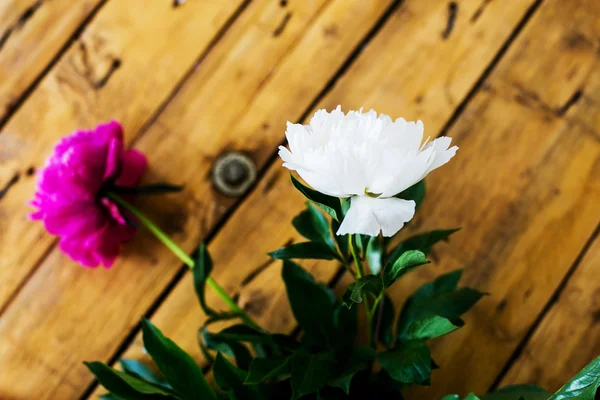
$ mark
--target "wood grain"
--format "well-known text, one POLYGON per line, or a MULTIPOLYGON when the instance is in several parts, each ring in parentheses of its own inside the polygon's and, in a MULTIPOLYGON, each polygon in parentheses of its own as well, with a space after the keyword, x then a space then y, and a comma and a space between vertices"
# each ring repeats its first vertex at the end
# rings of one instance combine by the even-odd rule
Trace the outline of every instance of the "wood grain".
MULTIPOLYGON (((291 3, 283 9, 278 2, 264 0, 251 3, 212 50, 202 61, 171 103, 146 132, 138 138, 135 146, 147 154, 150 164, 147 181, 167 181, 186 184, 184 194, 159 199, 151 198, 139 204, 190 253, 234 201, 219 194, 211 188, 210 170, 216 157, 226 150, 241 150, 251 155, 259 167, 266 161, 281 138, 287 109, 301 114, 391 3, 386 0, 369 2, 344 0, 335 2, 317 1, 291 3), (281 23, 288 13, 293 13, 282 31, 281 23)), ((93 379, 80 362, 87 359, 108 360, 125 337, 172 279, 181 264, 164 248, 144 231, 126 250, 121 260, 110 270, 84 270, 75 266, 54 250, 28 281, 2 317, 0 328, 0 361, 11 373, 0 376, 0 389, 8 393, 33 398, 71 398, 80 396, 93 379), (25 376, 33 383, 30 387, 13 388, 11 384, 25 376), (41 349, 52 348, 50 353, 41 349)), ((227 289, 231 289, 231 282, 222 282, 227 289)), ((126 107, 129 112, 141 112, 130 107, 126 107)))
MULTIPOLYGON (((321 104, 351 103, 355 108, 361 97, 371 99, 364 105, 387 109, 388 113, 400 109, 410 116, 417 117, 421 109, 428 109, 432 121, 425 121, 429 133, 434 135, 439 131, 453 110, 443 93, 451 87, 457 103, 463 98, 526 10, 527 3, 513 3, 512 7, 499 7, 475 24, 468 23, 468 17, 476 8, 476 2, 471 3, 457 23, 454 33, 455 42, 450 45, 441 39, 439 31, 431 26, 443 26, 446 21, 446 4, 442 2, 415 2, 406 3, 399 9, 321 104), (461 77, 459 83, 454 83, 455 71, 462 67, 471 80, 461 77), (391 84, 398 88, 395 96, 387 91, 391 84), (460 57, 452 58, 456 48, 463 49, 460 57), (431 63, 438 66, 433 74, 428 68, 431 63), (380 99, 370 93, 389 93, 380 99), (408 66, 411 72, 405 75, 400 72, 408 66), (500 15, 502 24, 492 22, 500 15), (365 71, 370 69, 374 70, 365 77, 365 71), (413 44, 406 47, 401 46, 404 42, 413 44), (423 65, 411 65, 412 60, 423 65)), ((271 263, 265 253, 298 238, 290 223, 291 218, 304 207, 302 197, 291 188, 288 175, 276 161, 254 191, 219 232, 210 246, 216 265, 214 275, 232 294, 241 291, 239 301, 250 313, 271 329, 285 331, 293 328, 294 323, 291 317, 279 275, 280 263, 271 263), (258 273, 258 277, 247 284, 248 278, 258 273)), ((196 343, 196 330, 205 318, 197 305, 190 277, 186 276, 157 311, 152 320, 180 345, 203 361, 196 343)), ((329 279, 338 269, 333 265, 313 264, 306 265, 323 280, 329 279)), ((142 357, 140 337, 126 353, 125 357, 142 357)), ((217 297, 209 293, 209 303, 220 304, 217 297)), ((291 110, 282 117, 293 119, 294 115, 291 110)), ((246 125, 243 119, 240 125, 244 130, 246 125)), ((285 102, 279 106, 287 107, 285 102)))
POLYGON ((214 1, 187 4, 184 13, 163 1, 155 7, 147 7, 146 0, 134 0, 126 3, 118 1, 107 4, 25 103, 0 133, 0 188, 4 189, 0 204, 0 272, 0 313, 23 282, 45 256, 55 241, 53 237, 45 233, 42 224, 27 222, 27 214, 33 210, 26 202, 34 195, 34 169, 42 167, 57 139, 78 128, 87 128, 101 122, 116 118, 123 124, 127 141, 131 141, 176 86, 242 0, 214 1))
POLYGON ((3 121, 14 108, 25 91, 31 86, 59 52, 91 14, 104 4, 105 0, 80 0, 76 1, 66 0, 3 0, 0 4, 0 121, 3 121))
POLYGON ((500 384, 500 387, 511 384, 522 383, 535 383, 553 392, 562 386, 567 380, 600 354, 600 293, 597 276, 600 265, 600 239, 596 238, 590 247, 560 296, 537 328, 529 341, 500 384))

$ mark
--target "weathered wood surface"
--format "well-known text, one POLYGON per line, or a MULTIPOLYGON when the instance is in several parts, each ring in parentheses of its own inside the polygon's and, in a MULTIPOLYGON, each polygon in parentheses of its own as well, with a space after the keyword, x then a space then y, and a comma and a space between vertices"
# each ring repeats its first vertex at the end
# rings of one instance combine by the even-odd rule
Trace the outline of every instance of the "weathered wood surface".
MULTIPOLYGON (((260 168, 265 166, 282 140, 285 120, 298 120, 312 107, 364 107, 425 122, 428 133, 435 136, 451 121, 449 133, 461 148, 456 160, 430 177, 427 201, 410 231, 463 225, 455 239, 434 253, 439 262, 407 277, 395 290, 397 302, 417 284, 449 269, 467 265, 465 282, 493 293, 466 317, 468 327, 435 345, 435 360, 448 367, 435 374, 433 391, 415 394, 433 398, 446 391, 484 391, 509 367, 502 383, 525 379, 554 387, 587 360, 584 353, 598 350, 594 271, 599 255, 592 246, 566 286, 565 294, 580 290, 589 302, 578 312, 589 316, 585 325, 565 340, 564 359, 574 361, 563 369, 532 374, 551 361, 543 336, 556 337, 575 317, 570 301, 562 313, 556 311, 563 298, 543 316, 544 308, 595 229, 600 213, 598 177, 600 80, 598 50, 600 9, 593 1, 522 1, 494 2, 475 0, 457 1, 456 19, 449 19, 449 3, 437 0, 396 2, 350 0, 272 1, 190 1, 175 9, 170 2, 151 7, 112 0, 103 6, 69 50, 65 52, 0 133, 0 187, 10 186, 0 201, 0 366, 0 398, 79 399, 92 381, 81 360, 142 356, 139 338, 128 342, 142 314, 149 315, 162 330, 201 360, 194 333, 203 320, 187 273, 179 283, 180 263, 144 231, 127 248, 112 270, 80 270, 53 248, 54 241, 38 225, 23 221, 34 186, 27 169, 41 166, 56 139, 70 130, 114 117, 124 122, 128 141, 147 154, 151 165, 145 181, 167 180, 187 185, 184 193, 139 204, 190 253, 224 218, 228 218, 209 245, 216 263, 214 276, 246 309, 272 330, 286 331, 294 328, 279 275, 281 264, 269 262, 266 252, 297 238, 289 221, 304 205, 276 160, 242 204, 218 194, 211 186, 209 172, 215 159, 228 149, 248 152, 260 168), (514 365, 506 365, 538 317, 543 319, 514 365), (575 346, 584 333, 590 340, 585 349, 575 346), (350 55, 363 40, 367 44, 356 58, 350 55), (336 73, 348 58, 349 69, 336 73)), ((321 280, 330 280, 337 270, 335 263, 306 264, 321 280)), ((44 56, 24 77, 39 75, 51 57, 44 56)), ((0 72, 6 67, 0 52, 0 72)), ((9 91, 23 90, 11 83, 9 91)), ((220 304, 209 292, 209 302, 220 304)), ((0 13, 0 21, 12 19, 0 13)))
POLYGON ((535 382, 551 390, 556 390, 565 383, 565 378, 574 375, 600 353, 600 291, 598 287, 598 272, 600 256, 600 239, 596 238, 589 248, 572 276, 568 281, 560 296, 552 306, 530 339, 508 371, 507 375, 500 381, 500 386, 528 382, 535 382))
POLYGON ((0 4, 0 122, 4 121, 16 107, 28 88, 35 82, 76 32, 105 2, 104 0, 55 0, 51 1, 39 0, 2 0, 0 4))

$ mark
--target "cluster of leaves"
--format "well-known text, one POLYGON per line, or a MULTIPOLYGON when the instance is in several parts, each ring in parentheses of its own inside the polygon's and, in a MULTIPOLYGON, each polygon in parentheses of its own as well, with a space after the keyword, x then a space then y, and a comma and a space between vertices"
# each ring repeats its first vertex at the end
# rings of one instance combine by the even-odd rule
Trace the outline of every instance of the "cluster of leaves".
MULTIPOLYGON (((240 314, 216 311, 206 303, 205 290, 213 265, 205 245, 200 246, 193 272, 195 288, 200 305, 208 317, 198 336, 201 349, 212 366, 214 385, 209 384, 202 369, 191 357, 147 320, 142 321, 144 344, 160 374, 138 361, 122 360, 120 371, 98 362, 86 363, 102 385, 111 392, 104 399, 138 400, 143 399, 304 399, 338 399, 392 396, 401 399, 403 390, 412 384, 428 385, 436 363, 432 360, 427 341, 450 333, 464 325, 460 317, 484 295, 474 289, 457 287, 462 271, 453 271, 422 286, 409 297, 397 314, 385 291, 411 270, 427 263, 427 254, 435 244, 447 238, 457 230, 438 230, 415 236, 394 245, 395 240, 357 235, 340 237, 335 234, 347 208, 344 201, 314 191, 293 178, 293 185, 309 200, 307 208, 294 218, 293 225, 308 241, 287 246, 270 253, 273 258, 283 260, 282 275, 290 305, 302 334, 270 334, 240 314), (341 300, 294 261, 296 259, 314 259, 337 260, 356 278, 341 300), (369 323, 367 329, 370 334, 368 346, 358 344, 357 303, 364 303, 369 323), (211 332, 210 326, 218 320, 243 320, 217 332, 211 332), (369 274, 362 273, 362 263, 369 265, 369 274)), ((482 400, 535 400, 543 398, 538 389, 518 387, 529 392, 510 392, 511 388, 486 396, 482 400)), ((399 196, 420 203, 424 195, 424 183, 419 183, 399 196)), ((460 400, 459 396, 451 395, 443 400, 460 400)), ((582 388, 581 380, 571 387, 582 388)), ((477 400, 473 394, 468 400, 477 400)), ((558 396, 551 400, 567 398, 558 396)))

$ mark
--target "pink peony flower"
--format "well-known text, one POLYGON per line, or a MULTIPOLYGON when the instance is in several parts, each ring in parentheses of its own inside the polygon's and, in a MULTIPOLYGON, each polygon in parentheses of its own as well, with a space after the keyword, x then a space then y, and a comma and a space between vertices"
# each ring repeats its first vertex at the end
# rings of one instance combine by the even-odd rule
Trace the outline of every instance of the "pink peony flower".
POLYGON ((60 249, 74 260, 87 267, 96 267, 101 263, 107 268, 111 267, 119 252, 120 244, 134 237, 135 229, 128 224, 115 203, 102 194, 102 189, 113 184, 124 187, 132 187, 136 185, 146 167, 146 157, 136 150, 124 150, 122 126, 117 122, 113 121, 109 123, 99 125, 93 130, 77 131, 61 140, 56 146, 46 165, 38 174, 37 190, 30 204, 39 210, 29 216, 34 220, 42 220, 48 233, 60 236, 60 249))

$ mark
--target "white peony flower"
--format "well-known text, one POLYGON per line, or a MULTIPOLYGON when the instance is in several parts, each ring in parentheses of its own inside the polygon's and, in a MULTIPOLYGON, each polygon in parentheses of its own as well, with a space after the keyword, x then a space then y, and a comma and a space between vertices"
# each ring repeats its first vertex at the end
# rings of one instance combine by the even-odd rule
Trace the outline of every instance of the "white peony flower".
POLYGON ((339 106, 330 113, 325 110, 318 110, 307 125, 287 123, 286 135, 290 150, 281 145, 279 153, 284 162, 284 167, 297 172, 305 182, 321 193, 341 198, 350 198, 350 207, 336 235, 357 234, 377 236, 380 231, 386 236, 392 236, 401 229, 404 224, 414 218, 415 202, 393 197, 422 180, 428 173, 446 163, 456 154, 457 146, 450 147, 451 138, 443 137, 423 143, 423 125, 422 121, 408 122, 402 118, 393 121, 389 116, 382 114, 378 116, 374 110, 364 113, 360 110, 344 114, 339 106))

